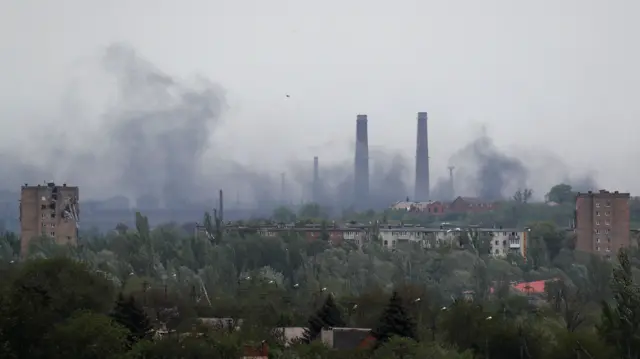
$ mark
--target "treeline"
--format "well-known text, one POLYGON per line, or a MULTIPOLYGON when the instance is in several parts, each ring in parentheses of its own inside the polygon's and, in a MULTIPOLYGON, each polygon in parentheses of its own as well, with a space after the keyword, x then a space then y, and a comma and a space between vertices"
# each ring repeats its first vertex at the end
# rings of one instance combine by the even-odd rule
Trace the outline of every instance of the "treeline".
POLYGON ((640 353, 640 298, 628 253, 622 252, 615 267, 610 288, 614 299, 597 304, 586 294, 582 295, 562 280, 549 286, 545 303, 533 303, 529 298, 498 292, 483 299, 462 299, 446 300, 417 283, 396 285, 390 294, 385 288, 374 288, 358 296, 334 298, 334 294, 321 288, 315 300, 305 304, 293 304, 286 290, 276 288, 283 304, 269 291, 268 282, 250 281, 239 293, 253 301, 234 304, 215 298, 210 305, 207 300, 165 288, 162 294, 146 286, 126 294, 102 273, 83 263, 66 258, 39 259, 3 265, 0 287, 0 358, 239 358, 247 354, 247 348, 268 347, 271 358, 485 358, 506 359, 637 358, 640 353), (369 345, 343 349, 331 349, 318 341, 322 328, 348 326, 371 327, 369 345), (285 338, 272 329, 285 325, 287 313, 296 309, 306 316, 303 324, 307 329, 302 337, 287 346, 285 338), (243 318, 237 325, 217 327, 200 324, 197 318, 220 311, 234 319, 243 318), (361 308, 359 315, 353 308, 361 308))
POLYGON ((107 234, 85 233, 77 247, 58 246, 45 237, 34 242, 26 259, 19 261, 17 236, 7 232, 0 240, 2 260, 0 279, 0 358, 52 358, 63 355, 70 358, 131 358, 240 357, 247 347, 257 348, 265 340, 271 357, 290 358, 361 357, 394 358, 636 358, 640 302, 636 284, 640 274, 640 254, 635 247, 624 253, 618 263, 574 251, 572 237, 550 223, 537 223, 532 229, 533 242, 525 259, 521 257, 492 258, 477 243, 462 250, 447 247, 432 251, 410 245, 392 251, 384 250, 375 242, 360 247, 345 242, 336 248, 321 240, 312 241, 293 235, 279 238, 237 237, 229 233, 222 238, 200 238, 172 223, 151 229, 143 215, 138 215, 135 229, 120 228, 107 234), (376 339, 368 348, 338 350, 327 348, 314 341, 286 347, 282 336, 272 334, 275 327, 306 327, 316 332, 327 325, 369 328, 376 339), (240 330, 224 330, 204 326, 196 318, 230 318, 240 330), (547 280, 543 293, 524 293, 514 288, 517 282, 547 280), (154 339, 153 331, 168 333, 161 339, 154 339))

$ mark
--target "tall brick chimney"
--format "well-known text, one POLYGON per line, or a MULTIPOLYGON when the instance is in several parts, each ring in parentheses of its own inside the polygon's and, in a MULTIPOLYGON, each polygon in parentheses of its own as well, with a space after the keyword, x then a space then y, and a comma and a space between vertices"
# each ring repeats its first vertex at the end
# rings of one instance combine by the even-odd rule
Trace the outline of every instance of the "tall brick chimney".
POLYGON ((430 200, 430 184, 429 161, 428 138, 427 116, 427 112, 418 112, 417 121, 417 136, 416 149, 415 184, 414 201, 426 201, 430 200))
POLYGON ((320 189, 319 168, 319 160, 317 156, 314 157, 313 168, 313 172, 312 193, 312 199, 314 203, 318 204, 320 200, 320 189))
POLYGON ((362 114, 357 116, 356 129, 355 168, 354 175, 354 182, 355 204, 355 208, 359 210, 364 210, 369 208, 369 162, 368 139, 368 122, 367 115, 362 114))

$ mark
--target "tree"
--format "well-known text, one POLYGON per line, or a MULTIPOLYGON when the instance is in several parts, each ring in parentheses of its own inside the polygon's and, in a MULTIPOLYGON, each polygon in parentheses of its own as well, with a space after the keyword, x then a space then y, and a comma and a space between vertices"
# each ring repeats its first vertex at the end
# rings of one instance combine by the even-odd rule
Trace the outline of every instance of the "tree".
POLYGON ((339 308, 338 308, 332 295, 330 293, 327 297, 322 307, 313 315, 308 319, 308 326, 305 330, 303 337, 304 342, 309 343, 318 338, 323 328, 338 327, 344 327, 346 324, 342 318, 342 314, 339 308))
POLYGON ((515 202, 521 204, 526 204, 531 198, 534 190, 525 188, 526 189, 518 189, 512 197, 515 202))
POLYGON ((116 304, 111 316, 117 323, 128 329, 129 333, 127 337, 129 344, 134 344, 141 340, 150 338, 152 334, 152 327, 148 317, 144 311, 136 302, 132 295, 125 299, 122 293, 120 293, 116 302, 116 304))
POLYGON ((403 304, 398 292, 394 291, 389 301, 380 318, 378 326, 374 329, 373 334, 379 344, 386 342, 393 336, 397 336, 417 340, 417 336, 415 323, 409 315, 403 304))
POLYGON ((614 269, 612 288, 614 295, 614 302, 613 306, 603 301, 602 307, 603 307, 601 324, 597 327, 600 334, 604 341, 616 347, 620 358, 629 359, 637 359, 640 355, 640 292, 633 279, 632 269, 626 249, 621 249, 618 255, 619 267, 614 269))
POLYGON ((126 329, 115 323, 106 315, 82 311, 75 314, 67 320, 55 326, 46 338, 47 343, 46 358, 57 359, 75 358, 92 359, 113 359, 124 353, 126 349, 126 337, 127 333, 126 329))
POLYGON ((98 313, 105 313, 112 304, 113 290, 111 283, 103 276, 92 272, 86 265, 64 258, 31 260, 22 267, 14 280, 7 286, 0 310, 0 343, 7 343, 19 358, 39 358, 43 338, 51 328, 64 321, 77 310, 88 310, 98 313))
POLYGON ((566 330, 570 332, 576 331, 581 324, 585 321, 585 317, 583 313, 583 306, 582 293, 576 288, 567 284, 563 279, 558 281, 547 281, 545 284, 545 291, 548 297, 548 300, 552 305, 553 310, 560 315, 565 325, 566 330))
POLYGON ((575 196, 571 186, 567 184, 562 183, 552 187, 546 196, 548 201, 555 202, 559 204, 563 204, 568 203, 574 200, 575 196))

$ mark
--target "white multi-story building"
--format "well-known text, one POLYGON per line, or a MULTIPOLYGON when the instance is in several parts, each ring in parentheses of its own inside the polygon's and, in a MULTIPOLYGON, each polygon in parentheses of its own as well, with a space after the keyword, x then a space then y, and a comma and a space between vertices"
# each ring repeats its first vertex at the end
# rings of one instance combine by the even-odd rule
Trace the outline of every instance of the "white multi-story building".
POLYGON ((395 248, 403 243, 415 243, 425 248, 436 248, 446 246, 450 246, 453 248, 462 248, 463 244, 460 239, 461 234, 465 233, 469 236, 469 240, 473 240, 476 236, 481 237, 487 236, 490 237, 491 251, 491 255, 498 257, 503 257, 510 253, 520 254, 524 257, 526 253, 527 240, 528 230, 523 230, 496 228, 452 228, 448 229, 416 227, 397 227, 395 228, 380 228, 379 233, 380 238, 384 247, 391 249, 395 248))

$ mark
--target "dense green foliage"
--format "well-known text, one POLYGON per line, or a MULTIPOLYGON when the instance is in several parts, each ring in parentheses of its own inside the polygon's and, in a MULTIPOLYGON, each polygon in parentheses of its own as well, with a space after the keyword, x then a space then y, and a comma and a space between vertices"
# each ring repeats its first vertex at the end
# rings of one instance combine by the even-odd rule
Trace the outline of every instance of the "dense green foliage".
MULTIPOLYGON (((520 257, 492 258, 478 250, 482 237, 460 250, 447 247, 431 250, 410 246, 387 252, 374 242, 360 248, 348 242, 335 247, 322 240, 311 241, 291 234, 280 237, 238 236, 230 232, 214 238, 200 238, 172 223, 151 229, 145 217, 138 214, 135 229, 122 228, 107 234, 86 233, 77 247, 57 246, 45 238, 35 241, 26 260, 19 260, 15 235, 8 233, 0 239, 0 358, 240 358, 247 345, 256 348, 264 341, 269 345, 271 358, 497 358, 555 358, 636 358, 640 350, 640 291, 637 285, 640 274, 640 252, 635 248, 622 252, 617 260, 611 262, 573 250, 572 236, 551 222, 530 222, 532 243, 525 259, 520 257), (274 327, 308 327, 314 339, 321 328, 345 326, 370 329, 377 342, 371 348, 332 350, 315 341, 287 346, 274 327), (511 288, 514 282, 548 280, 544 294, 528 295, 511 288), (213 324, 197 318, 228 318, 228 322, 213 324), (150 331, 168 332, 161 339, 150 331)), ((215 231, 216 223, 209 215, 209 226, 215 231)))
POLYGON ((306 343, 310 343, 319 338, 322 329, 336 327, 343 327, 346 325, 344 321, 340 310, 334 300, 333 295, 329 294, 326 299, 322 307, 310 317, 305 331, 303 337, 303 341, 306 343))

